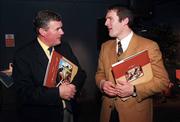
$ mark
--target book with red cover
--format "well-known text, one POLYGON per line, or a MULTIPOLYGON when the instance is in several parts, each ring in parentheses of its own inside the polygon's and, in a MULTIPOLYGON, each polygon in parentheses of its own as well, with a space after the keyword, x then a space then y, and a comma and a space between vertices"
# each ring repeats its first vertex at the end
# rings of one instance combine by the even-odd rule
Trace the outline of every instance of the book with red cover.
MULTIPOLYGON (((129 82, 134 85, 142 83, 145 83, 151 81, 153 78, 152 68, 151 65, 147 50, 143 50, 143 51, 137 53, 122 60, 112 65, 112 71, 116 82, 126 81, 129 82)), ((122 100, 126 100, 126 98, 122 98, 122 100)))
POLYGON ((71 83, 78 70, 78 67, 70 61, 60 54, 54 50, 52 53, 52 55, 48 64, 45 77, 44 82, 44 86, 51 87, 55 87, 61 84, 62 83, 66 82, 71 83))

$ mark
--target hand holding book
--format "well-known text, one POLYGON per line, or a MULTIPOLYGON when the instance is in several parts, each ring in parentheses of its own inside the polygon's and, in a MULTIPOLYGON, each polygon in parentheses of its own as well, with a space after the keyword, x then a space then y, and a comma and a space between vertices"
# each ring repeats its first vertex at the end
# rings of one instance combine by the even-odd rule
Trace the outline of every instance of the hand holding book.
POLYGON ((73 98, 74 98, 75 92, 76 94, 76 89, 75 85, 71 84, 63 83, 59 86, 59 93, 61 98, 65 100, 69 100, 73 98))
POLYGON ((117 96, 122 97, 127 97, 132 95, 133 91, 133 85, 130 83, 126 81, 117 81, 116 83, 116 87, 115 87, 117 94, 117 96))
POLYGON ((130 83, 124 80, 124 81, 117 80, 115 85, 112 81, 104 81, 102 84, 101 88, 103 92, 107 95, 111 97, 114 97, 119 96, 121 98, 126 97, 132 95, 133 91, 133 85, 130 83))
POLYGON ((103 80, 101 84, 101 90, 107 95, 111 97, 115 97, 117 95, 116 91, 117 92, 115 88, 115 84, 111 81, 103 80))

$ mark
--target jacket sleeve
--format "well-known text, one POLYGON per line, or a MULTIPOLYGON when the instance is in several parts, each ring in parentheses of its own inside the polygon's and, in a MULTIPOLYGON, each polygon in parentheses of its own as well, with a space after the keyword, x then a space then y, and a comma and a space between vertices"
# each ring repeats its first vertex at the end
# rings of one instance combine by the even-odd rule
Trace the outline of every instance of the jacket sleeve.
POLYGON ((138 97, 137 95, 137 101, 140 102, 144 99, 150 96, 156 94, 154 93, 159 93, 164 91, 168 89, 168 86, 170 82, 168 76, 167 72, 164 66, 161 51, 160 53, 159 45, 158 47, 157 43, 153 42, 153 43, 148 49, 148 51, 152 68, 153 76, 153 80, 149 82, 142 84, 140 84, 136 85, 138 97))
POLYGON ((96 83, 96 84, 100 89, 100 84, 101 80, 106 80, 105 70, 105 66, 103 60, 103 56, 106 55, 102 53, 104 53, 104 48, 103 44, 102 44, 100 52, 98 61, 98 65, 95 77, 96 83))

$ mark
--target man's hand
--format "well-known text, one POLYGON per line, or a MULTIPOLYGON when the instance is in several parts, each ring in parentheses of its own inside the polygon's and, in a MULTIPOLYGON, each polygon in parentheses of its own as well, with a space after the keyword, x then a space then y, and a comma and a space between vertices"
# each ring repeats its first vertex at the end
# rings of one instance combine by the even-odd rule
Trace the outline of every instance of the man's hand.
POLYGON ((60 85, 59 88, 59 93, 61 98, 67 100, 69 100, 74 97, 75 93, 76 93, 76 89, 75 85, 71 84, 64 83, 60 85))
POLYGON ((113 97, 117 95, 117 92, 115 88, 115 84, 114 84, 110 81, 104 81, 101 86, 102 91, 109 96, 113 97))
POLYGON ((121 97, 127 97, 132 95, 133 93, 133 88, 134 90, 133 85, 126 81, 118 81, 115 88, 118 96, 121 97))
POLYGON ((0 72, 2 72, 9 76, 11 76, 12 75, 13 65, 12 63, 9 63, 9 69, 7 69, 0 72))

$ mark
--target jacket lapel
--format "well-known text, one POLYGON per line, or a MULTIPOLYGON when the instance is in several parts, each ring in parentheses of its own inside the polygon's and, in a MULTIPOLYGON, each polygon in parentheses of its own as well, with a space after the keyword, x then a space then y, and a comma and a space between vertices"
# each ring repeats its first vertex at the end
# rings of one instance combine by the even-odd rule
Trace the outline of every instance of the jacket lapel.
POLYGON ((111 64, 113 64, 117 62, 117 58, 116 47, 116 40, 113 40, 112 44, 111 42, 111 47, 109 48, 111 48, 110 53, 109 57, 110 55, 111 64))
POLYGON ((42 67, 42 68, 46 70, 49 60, 44 51, 36 39, 34 46, 35 44, 35 49, 37 56, 37 60, 38 58, 39 63, 42 67))
POLYGON ((137 44, 136 34, 133 34, 132 38, 126 51, 122 53, 122 55, 120 57, 121 60, 128 57, 129 56, 135 54, 137 51, 137 46, 138 42, 137 44))

